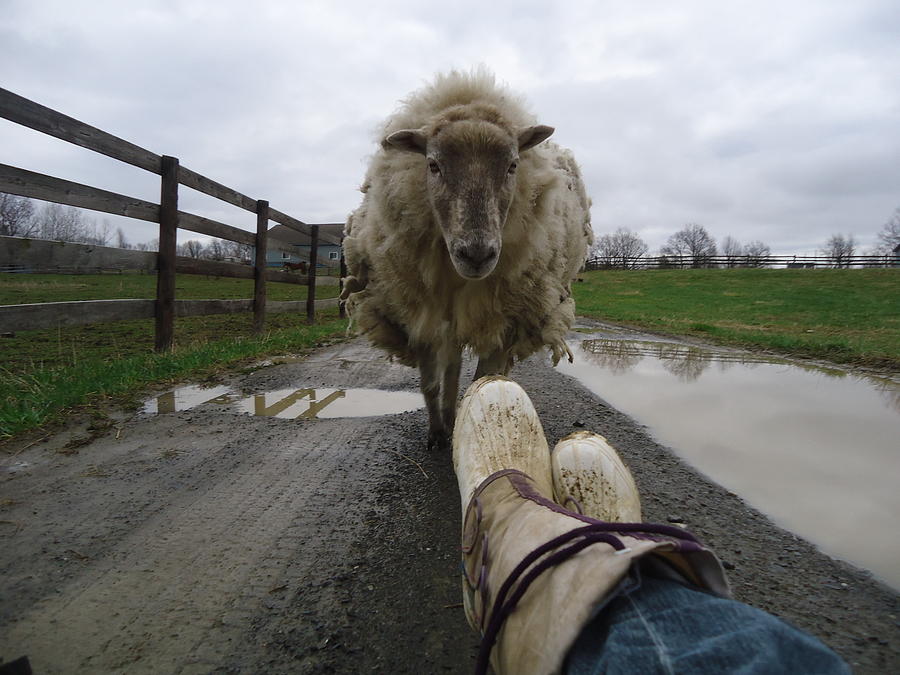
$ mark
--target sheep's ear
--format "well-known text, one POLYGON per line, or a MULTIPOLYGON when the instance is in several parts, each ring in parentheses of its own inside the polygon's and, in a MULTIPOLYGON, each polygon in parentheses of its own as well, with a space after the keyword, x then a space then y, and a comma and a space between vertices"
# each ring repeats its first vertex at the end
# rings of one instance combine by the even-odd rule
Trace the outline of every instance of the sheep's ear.
POLYGON ((386 137, 382 144, 386 148, 389 146, 405 151, 418 153, 424 155, 426 151, 426 138, 424 133, 420 130, 401 130, 393 133, 386 137))
POLYGON ((524 151, 542 142, 551 136, 555 131, 554 127, 543 125, 534 125, 536 126, 527 127, 521 130, 518 135, 519 151, 524 151))

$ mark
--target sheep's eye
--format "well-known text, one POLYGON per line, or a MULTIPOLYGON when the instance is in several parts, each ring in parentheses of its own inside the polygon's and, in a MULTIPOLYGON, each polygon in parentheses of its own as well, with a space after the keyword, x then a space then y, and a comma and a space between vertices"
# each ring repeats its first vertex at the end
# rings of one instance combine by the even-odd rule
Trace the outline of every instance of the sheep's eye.
POLYGON ((508 172, 506 172, 510 175, 514 175, 516 172, 517 168, 517 164, 518 163, 514 162, 509 165, 508 172))
POLYGON ((428 165, 429 171, 434 175, 440 175, 441 171, 439 166, 435 160, 429 160, 428 165))

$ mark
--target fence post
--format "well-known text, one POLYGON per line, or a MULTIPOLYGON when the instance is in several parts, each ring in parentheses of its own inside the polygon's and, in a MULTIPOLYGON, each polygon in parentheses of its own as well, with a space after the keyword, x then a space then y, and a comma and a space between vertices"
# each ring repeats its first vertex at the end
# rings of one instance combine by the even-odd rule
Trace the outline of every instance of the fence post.
POLYGON ((155 318, 155 350, 164 351, 171 349, 174 337, 175 280, 176 248, 178 220, 178 181, 179 159, 164 155, 161 159, 161 190, 159 220, 159 248, 157 256, 157 292, 155 318))
POLYGON ((264 331, 266 315, 266 304, 267 300, 266 277, 267 242, 269 202, 265 200, 258 200, 256 209, 257 215, 257 227, 254 268, 253 333, 259 335, 264 331))
MULTIPOLYGON (((339 293, 342 293, 344 284, 344 279, 347 275, 347 269, 343 251, 343 237, 341 240, 340 263, 340 270, 339 293)), ((346 318, 346 301, 339 301, 339 318, 346 318)))
POLYGON ((316 270, 318 254, 318 239, 319 225, 312 225, 310 239, 310 253, 308 270, 307 301, 307 323, 312 326, 315 322, 315 301, 316 279, 316 270))

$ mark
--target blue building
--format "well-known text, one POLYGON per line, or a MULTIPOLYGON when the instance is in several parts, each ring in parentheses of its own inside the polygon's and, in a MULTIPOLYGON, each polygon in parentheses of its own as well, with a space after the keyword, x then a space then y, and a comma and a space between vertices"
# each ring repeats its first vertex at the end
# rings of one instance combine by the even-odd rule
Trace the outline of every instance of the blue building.
MULTIPOLYGON (((289 263, 294 264, 302 262, 308 262, 310 249, 310 237, 279 223, 269 230, 269 237, 277 240, 282 250, 286 243, 291 251, 280 250, 274 246, 276 242, 272 242, 267 251, 267 267, 282 267, 289 263)), ((326 273, 332 276, 339 276, 341 253, 341 246, 332 242, 341 240, 343 235, 344 223, 319 224, 318 259, 318 273, 326 273)))

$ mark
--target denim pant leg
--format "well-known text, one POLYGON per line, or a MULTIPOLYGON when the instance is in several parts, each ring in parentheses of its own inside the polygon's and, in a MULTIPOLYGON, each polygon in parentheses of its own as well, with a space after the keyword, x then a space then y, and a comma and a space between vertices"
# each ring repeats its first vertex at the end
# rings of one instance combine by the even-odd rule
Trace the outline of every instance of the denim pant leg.
POLYGON ((694 674, 751 673, 850 673, 850 669, 836 654, 815 638, 763 611, 733 600, 720 598, 669 580, 644 577, 639 587, 616 598, 586 626, 568 655, 566 675, 596 675, 602 673, 690 673, 694 674))

